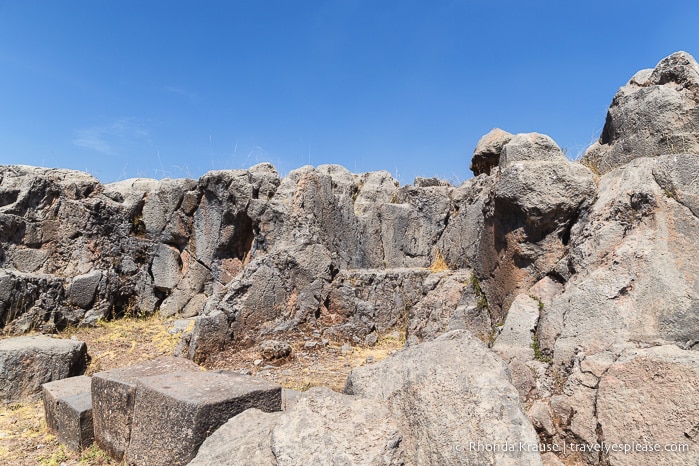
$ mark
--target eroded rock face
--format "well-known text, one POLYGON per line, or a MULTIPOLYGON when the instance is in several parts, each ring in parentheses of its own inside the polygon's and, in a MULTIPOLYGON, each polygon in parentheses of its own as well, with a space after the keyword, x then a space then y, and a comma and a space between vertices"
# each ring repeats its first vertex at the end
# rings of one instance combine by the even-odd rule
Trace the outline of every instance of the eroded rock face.
POLYGON ((414 346, 376 364, 354 369, 346 381, 345 393, 385 402, 403 430, 404 436, 401 445, 405 452, 406 464, 509 464, 513 465, 542 464, 539 452, 514 451, 481 451, 472 445, 517 444, 536 445, 538 441, 533 428, 521 408, 517 392, 510 382, 504 363, 479 340, 466 331, 454 331, 443 335, 433 341, 414 346))
POLYGON ((684 351, 673 345, 644 349, 627 351, 618 358, 601 377, 596 405, 600 427, 604 440, 609 443, 626 444, 652 445, 653 451, 609 452, 608 463, 616 465, 656 465, 660 456, 665 464, 694 464, 699 462, 699 387, 699 351, 684 351))
POLYGON ((585 155, 585 161, 601 173, 605 173, 626 163, 635 158, 677 153, 699 153, 699 66, 693 57, 685 52, 677 52, 660 61, 654 69, 640 71, 623 87, 616 94, 609 109, 605 125, 599 142, 590 147, 585 155))
POLYGON ((395 420, 391 419, 389 410, 377 401, 343 395, 324 388, 314 388, 300 395, 287 412, 266 414, 258 410, 248 410, 231 419, 203 443, 191 465, 217 464, 226 465, 252 464, 259 465, 342 464, 403 465, 402 435, 395 420))
POLYGON ((24 167, 4 167, 2 173, 0 219, 3 223, 0 262, 0 316, 7 332, 20 333, 35 328, 49 332, 73 324, 91 324, 102 318, 159 313, 165 317, 199 317, 194 331, 185 337, 179 353, 197 358, 233 342, 248 344, 256 342, 261 332, 289 329, 304 323, 320 324, 330 337, 358 342, 396 326, 421 338, 432 338, 448 328, 455 313, 462 316, 457 328, 472 328, 485 340, 490 332, 491 317, 480 309, 475 323, 464 317, 473 314, 474 297, 465 279, 429 278, 425 269, 441 256, 449 267, 469 274, 477 254, 477 239, 483 226, 482 209, 493 183, 489 176, 471 180, 458 187, 432 180, 401 187, 386 171, 356 175, 339 166, 302 167, 280 180, 273 166, 263 163, 248 170, 212 171, 198 180, 127 180, 105 186, 83 173, 24 167), (349 282, 376 282, 389 280, 377 294, 363 292, 349 282))
POLYGON ((591 171, 578 163, 568 161, 552 140, 546 136, 535 133, 515 135, 503 148, 500 158, 500 171, 496 176, 488 201, 484 208, 484 224, 477 248, 477 271, 479 276, 485 278, 484 284, 497 318, 502 321, 514 297, 547 275, 554 274, 562 281, 566 280, 556 269, 558 264, 567 254, 571 229, 595 199, 596 188, 591 171))

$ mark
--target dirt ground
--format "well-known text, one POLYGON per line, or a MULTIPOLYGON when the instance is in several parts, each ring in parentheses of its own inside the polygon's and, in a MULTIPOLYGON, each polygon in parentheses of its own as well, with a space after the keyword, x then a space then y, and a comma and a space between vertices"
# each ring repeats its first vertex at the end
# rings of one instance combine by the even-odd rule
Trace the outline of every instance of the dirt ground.
MULTIPOLYGON (((229 350, 213 355, 202 365, 209 370, 225 369, 255 375, 277 383, 286 388, 304 391, 314 386, 325 386, 341 392, 347 375, 352 368, 378 361, 404 346, 403 336, 397 333, 384 336, 372 347, 356 347, 343 351, 340 343, 325 342, 309 328, 272 337, 287 342, 293 347, 292 355, 285 360, 271 363, 262 361, 258 346, 239 351, 229 350)), ((155 316, 145 319, 125 318, 110 322, 101 322, 96 326, 67 330, 56 336, 60 338, 76 338, 87 343, 90 360, 86 373, 90 375, 103 370, 127 366, 161 356, 172 355, 180 336, 170 333, 173 323, 155 316)), ((6 405, 0 405, 0 465, 106 465, 119 463, 110 459, 95 445, 81 452, 76 452, 59 445, 54 435, 47 430, 41 401, 6 405)))

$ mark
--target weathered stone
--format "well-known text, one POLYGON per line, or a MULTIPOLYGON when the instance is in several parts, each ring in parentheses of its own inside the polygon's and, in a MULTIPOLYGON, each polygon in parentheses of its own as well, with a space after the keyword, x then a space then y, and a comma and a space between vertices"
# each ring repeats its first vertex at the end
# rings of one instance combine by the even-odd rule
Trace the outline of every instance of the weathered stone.
POLYGON ((493 201, 487 206, 482 234, 478 247, 477 275, 485 278, 482 286, 488 296, 491 310, 497 319, 502 319, 507 309, 516 295, 526 291, 545 276, 555 271, 557 266, 567 253, 571 230, 581 215, 595 199, 596 189, 592 173, 580 164, 568 162, 562 154, 554 155, 545 160, 511 161, 501 165, 501 172, 493 190, 493 201))
POLYGON ((657 158, 653 171, 653 175, 655 180, 662 189, 665 195, 674 199, 678 202, 687 207, 695 217, 699 217, 699 184, 696 177, 699 172, 699 155, 693 154, 676 154, 672 155, 664 155, 657 158))
POLYGON ((502 329, 493 346, 493 350, 502 356, 507 362, 516 357, 522 361, 527 361, 533 359, 535 355, 532 346, 536 328, 539 318, 539 302, 527 295, 518 295, 515 299, 510 307, 502 329))
POLYGON ((493 168, 498 166, 502 149, 513 137, 513 135, 498 128, 494 128, 480 139, 477 144, 472 157, 470 168, 476 177, 481 174, 490 175, 493 168))
POLYGON ((470 442, 485 444, 523 443, 534 445, 538 441, 535 431, 522 410, 517 392, 510 382, 504 363, 477 339, 465 331, 452 331, 432 341, 411 347, 377 363, 353 369, 346 382, 345 393, 385 401, 399 423, 410 427, 403 432, 404 436, 401 446, 405 452, 405 461, 409 464, 457 464, 461 462, 522 465, 542 463, 538 452, 481 451, 469 448, 470 442))
POLYGON ((652 348, 628 351, 610 367, 602 377, 597 398, 596 408, 601 431, 607 444, 659 445, 660 452, 635 451, 629 452, 611 452, 608 456, 609 465, 657 465, 660 460, 664 464, 699 464, 699 353, 680 349, 673 345, 652 348))
POLYGON ((59 442, 74 450, 81 450, 92 444, 94 440, 91 394, 91 378, 86 376, 78 376, 47 383, 42 386, 42 395, 45 412, 45 417, 48 428, 55 433, 59 442))
POLYGON ((323 388, 314 388, 299 396, 291 408, 283 413, 270 415, 257 410, 249 410, 231 419, 202 445, 196 458, 191 464, 200 465, 213 463, 227 465, 248 464, 250 455, 260 460, 258 464, 286 465, 311 464, 346 464, 397 465, 404 464, 401 443, 402 436, 397 422, 393 420, 387 408, 377 401, 342 395, 323 388))
POLYGON ((30 337, 17 337, 0 340, 0 390, 0 399, 6 403, 18 402, 30 397, 34 397, 40 393, 42 384, 83 374, 87 363, 87 348, 85 343, 80 341, 37 336, 30 337))
POLYGON ((197 456, 190 462, 188 466, 208 466, 212 465, 225 466, 237 466, 246 464, 258 466, 276 466, 280 465, 272 450, 272 431, 282 413, 267 413, 253 408, 245 411, 232 418, 209 436, 202 444, 198 451, 197 456))
POLYGON ((70 303, 85 309, 89 308, 94 301, 97 288, 102 277, 102 271, 96 270, 87 274, 74 277, 68 292, 68 298, 70 303))
POLYGON ((194 328, 189 336, 184 337, 188 339, 188 346, 182 350, 182 356, 186 356, 195 361, 201 361, 206 359, 207 355, 211 352, 218 351, 225 347, 231 340, 231 333, 228 322, 228 318, 226 314, 219 310, 215 310, 206 315, 201 315, 194 319, 194 328))
POLYGON ((567 162, 566 157, 558 146, 549 136, 537 133, 522 133, 511 137, 509 141, 503 146, 500 155, 498 165, 501 171, 516 162, 538 161, 559 162, 567 162))
POLYGON ((134 415, 134 407, 138 380, 144 377, 175 372, 189 371, 196 373, 200 372, 201 368, 187 359, 170 357, 162 357, 153 360, 144 362, 133 366, 105 371, 94 374, 92 380, 92 393, 95 440, 98 446, 104 450, 111 456, 118 460, 122 459, 131 439, 134 415))
POLYGON ((451 185, 448 181, 442 180, 436 177, 428 178, 416 177, 413 184, 416 187, 421 188, 428 187, 449 186, 451 185))
POLYGON ((250 408, 255 408, 268 412, 281 411, 281 387, 261 379, 240 375, 205 372, 178 372, 139 378, 136 392, 132 432, 125 459, 129 464, 144 465, 185 465, 194 458, 202 442, 212 433, 232 417, 250 408))
POLYGON ((162 244, 157 247, 151 266, 151 273, 153 277, 154 286, 161 289, 169 290, 175 287, 181 278, 181 261, 179 251, 171 246, 162 244))
POLYGON ((287 343, 282 341, 272 340, 266 340, 261 343, 260 348, 260 353, 263 358, 267 360, 271 360, 280 359, 290 356, 292 352, 291 346, 287 343))
POLYGON ((638 73, 624 86, 616 94, 609 108, 600 140, 588 149, 583 161, 601 173, 606 173, 636 158, 680 153, 684 154, 699 153, 699 70, 699 66, 692 56, 684 52, 677 52, 661 60, 650 74, 646 71, 638 73))
POLYGON ((695 287, 699 279, 699 272, 694 265, 699 259, 699 246, 696 241, 699 234, 699 219, 689 214, 689 210, 664 193, 655 181, 654 170, 656 159, 634 159, 624 167, 604 175, 599 182, 599 197, 584 220, 571 233, 573 239, 568 263, 573 270, 582 271, 567 282, 565 289, 542 318, 539 331, 542 347, 553 351, 555 364, 568 365, 579 350, 590 356, 629 341, 655 345, 662 343, 686 344, 699 339, 699 290, 695 287))
POLYGON ((314 388, 299 397, 289 411, 278 418, 277 424, 272 432, 272 449, 279 464, 355 464, 394 465, 403 464, 401 442, 402 436, 397 422, 392 419, 388 408, 373 400, 364 400, 341 395, 324 388, 314 388), (301 439, 315 439, 316 441, 306 443, 301 439))
POLYGON ((11 257, 12 263, 16 269, 22 272, 34 272, 40 269, 47 260, 47 255, 45 251, 39 249, 21 248, 17 248, 12 253, 11 257))

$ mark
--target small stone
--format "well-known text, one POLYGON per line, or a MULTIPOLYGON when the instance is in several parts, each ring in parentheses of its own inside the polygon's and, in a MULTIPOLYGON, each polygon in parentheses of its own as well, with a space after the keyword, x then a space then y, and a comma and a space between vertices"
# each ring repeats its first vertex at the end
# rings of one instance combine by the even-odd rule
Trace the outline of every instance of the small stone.
POLYGON ((304 348, 308 349, 312 349, 316 347, 318 343, 314 341, 308 341, 304 343, 304 348))
POLYGON ((375 360, 374 356, 368 356, 365 361, 367 362, 365 363, 371 363, 375 362, 375 360))
POLYGON ((349 343, 345 343, 341 348, 341 351, 342 355, 345 355, 353 353, 353 350, 350 344, 349 343))
POLYGON ((328 346, 329 342, 329 340, 325 338, 323 338, 322 337, 321 342, 323 346, 328 346))
POLYGON ((256 366, 260 366, 262 364, 263 360, 261 359, 257 359, 254 361, 254 365, 256 366))
POLYGON ((375 332, 371 332, 373 333, 368 334, 365 339, 365 344, 368 346, 374 346, 378 341, 378 334, 375 332))
POLYGON ((291 346, 287 343, 282 341, 274 340, 266 340, 260 345, 262 358, 266 360, 281 359, 290 356, 292 352, 291 346))

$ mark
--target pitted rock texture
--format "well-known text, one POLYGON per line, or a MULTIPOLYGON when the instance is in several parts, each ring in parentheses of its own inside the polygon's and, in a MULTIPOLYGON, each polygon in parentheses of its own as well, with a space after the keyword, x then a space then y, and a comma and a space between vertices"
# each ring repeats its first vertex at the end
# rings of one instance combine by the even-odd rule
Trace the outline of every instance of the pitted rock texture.
POLYGON ((609 109, 600 140, 589 148, 585 155, 585 161, 599 172, 604 173, 627 163, 634 158, 655 156, 674 153, 695 154, 699 153, 699 108, 696 104, 699 100, 699 66, 693 57, 685 52, 677 52, 660 61, 655 68, 640 71, 633 76, 628 83, 617 92, 609 109))

